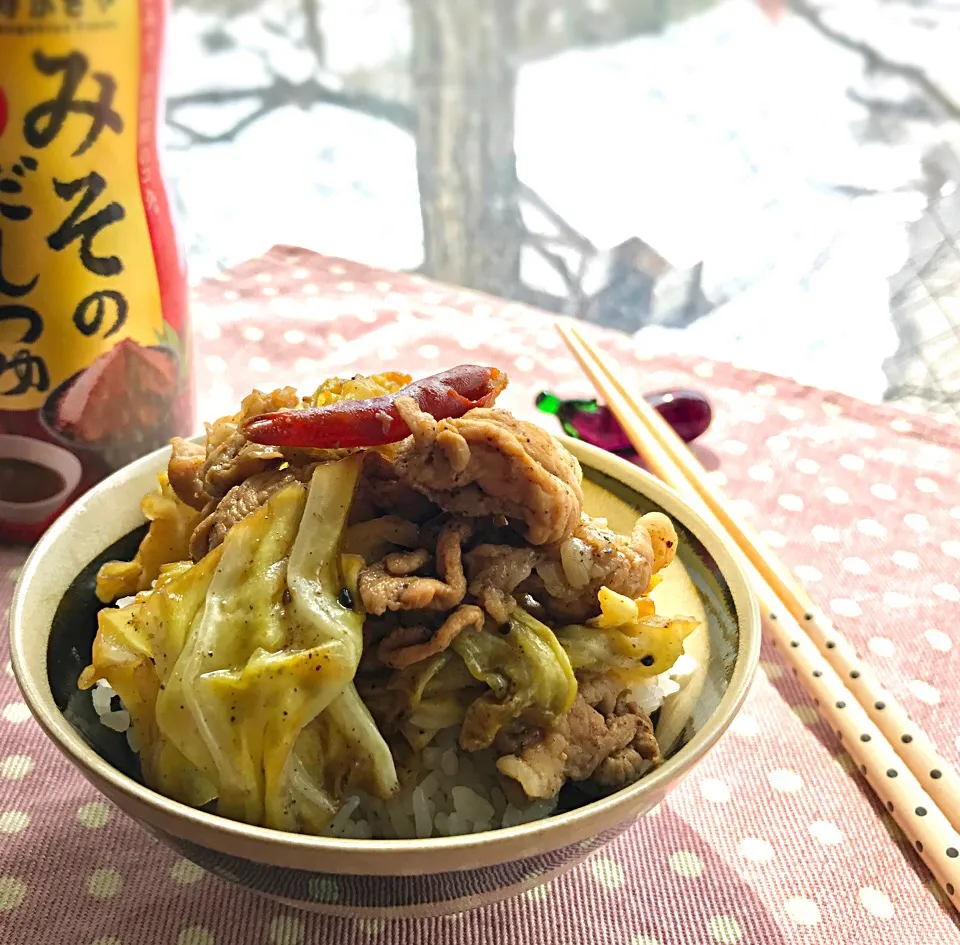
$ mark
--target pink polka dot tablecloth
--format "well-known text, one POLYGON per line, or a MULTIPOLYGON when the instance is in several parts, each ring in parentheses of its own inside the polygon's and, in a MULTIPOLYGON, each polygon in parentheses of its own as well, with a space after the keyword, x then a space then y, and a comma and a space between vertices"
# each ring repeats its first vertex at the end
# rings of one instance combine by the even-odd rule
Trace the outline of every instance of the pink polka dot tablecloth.
MULTIPOLYGON (((179 858, 101 798, 43 737, 24 705, 9 669, 0 676, 0 944, 66 943, 74 945, 285 945, 376 943, 395 945, 776 945, 940 945, 958 940, 957 917, 775 653, 767 649, 748 703, 717 747, 660 807, 575 870, 516 899, 442 920, 352 921, 314 916, 254 896, 179 858)), ((713 475, 839 624, 951 762, 960 766, 960 429, 706 360, 646 359, 626 337, 597 331, 596 338, 638 391, 685 385, 706 391, 717 416, 698 451, 713 475)), ((291 248, 279 248, 195 292, 196 362, 202 418, 230 412, 249 388, 291 383, 306 390, 328 375, 391 368, 418 375, 466 361, 497 364, 512 376, 503 404, 530 419, 553 422, 535 411, 532 398, 544 387, 566 396, 591 392, 544 313, 516 304, 291 248)), ((0 612, 5 614, 25 549, 0 548, 0 612)))

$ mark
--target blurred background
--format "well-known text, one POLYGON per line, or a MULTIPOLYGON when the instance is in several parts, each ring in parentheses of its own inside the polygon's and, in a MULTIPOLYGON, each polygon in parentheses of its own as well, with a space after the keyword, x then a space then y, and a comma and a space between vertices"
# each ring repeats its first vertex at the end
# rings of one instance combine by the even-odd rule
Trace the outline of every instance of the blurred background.
POLYGON ((195 282, 282 242, 438 278, 638 334, 650 351, 691 352, 783 375, 873 401, 890 400, 947 417, 960 415, 960 3, 930 0, 306 0, 175 0, 168 45, 165 166, 195 282))

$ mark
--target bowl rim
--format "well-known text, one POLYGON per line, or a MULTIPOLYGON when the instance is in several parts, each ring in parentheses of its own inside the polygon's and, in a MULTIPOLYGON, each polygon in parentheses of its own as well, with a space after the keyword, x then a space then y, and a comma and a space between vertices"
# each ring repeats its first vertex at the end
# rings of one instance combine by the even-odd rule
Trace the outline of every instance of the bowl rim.
POLYGON ((364 840, 291 833, 248 824, 193 808, 164 796, 119 771, 97 753, 70 724, 55 703, 46 672, 51 627, 33 627, 25 605, 31 585, 42 578, 44 559, 49 549, 68 538, 86 514, 89 502, 130 478, 164 468, 170 446, 154 451, 106 478, 65 511, 40 539, 24 564, 14 592, 10 614, 10 639, 12 668, 25 700, 44 732, 100 791, 131 815, 209 849, 279 866, 291 866, 291 859, 319 864, 339 855, 353 861, 348 872, 363 875, 397 875, 396 858, 414 854, 425 859, 424 868, 412 871, 417 874, 490 866, 518 858, 517 851, 542 852, 566 847, 634 816, 631 812, 644 795, 660 797, 695 766, 720 738, 746 700, 759 659, 761 637, 759 608, 738 555, 676 492, 633 463, 583 442, 561 435, 555 437, 581 461, 650 499, 693 534, 713 559, 730 589, 740 635, 731 678, 717 707, 691 739, 658 768, 626 788, 574 810, 525 824, 462 836, 399 840, 364 840), (29 672, 27 653, 42 638, 42 679, 29 672), (514 851, 498 853, 495 849, 506 845, 514 851))

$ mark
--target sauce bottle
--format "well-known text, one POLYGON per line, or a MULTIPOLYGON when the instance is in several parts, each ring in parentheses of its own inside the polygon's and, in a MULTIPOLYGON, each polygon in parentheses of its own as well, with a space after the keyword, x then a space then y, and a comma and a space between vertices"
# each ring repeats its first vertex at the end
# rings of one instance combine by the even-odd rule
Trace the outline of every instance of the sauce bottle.
POLYGON ((33 541, 72 500, 103 477, 177 435, 191 434, 194 422, 186 277, 159 168, 157 137, 160 109, 159 80, 165 9, 164 0, 0 0, 0 539, 33 541))

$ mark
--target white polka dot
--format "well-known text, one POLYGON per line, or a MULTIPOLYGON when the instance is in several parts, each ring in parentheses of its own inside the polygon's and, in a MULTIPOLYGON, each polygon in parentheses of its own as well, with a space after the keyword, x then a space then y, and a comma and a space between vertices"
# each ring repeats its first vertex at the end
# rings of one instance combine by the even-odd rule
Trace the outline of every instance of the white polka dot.
POLYGON ((886 591, 883 595, 883 604, 887 607, 893 609, 903 609, 911 607, 915 605, 915 600, 909 595, 896 591, 886 591))
POLYGON ((821 525, 817 525, 812 528, 811 533, 815 541, 822 543, 832 543, 839 542, 841 537, 840 530, 833 526, 821 525))
POLYGON ((599 857, 593 860, 591 867, 594 877, 602 885, 610 889, 620 889, 624 885, 625 879, 622 867, 609 857, 599 857))
POLYGON ((801 458, 796 462, 795 466, 798 472, 810 475, 814 475, 818 473, 820 469, 819 463, 814 460, 807 458, 801 458))
POLYGON ((270 942, 274 945, 301 945, 304 941, 304 924, 302 920, 294 916, 286 915, 273 919, 270 924, 270 942))
POLYGON ((548 885, 537 885, 528 890, 525 891, 523 895, 528 899, 535 902, 545 901, 549 896, 550 891, 548 885))
POLYGON ((271 281, 272 277, 271 273, 265 272, 259 272, 253 278, 258 282, 263 283, 267 283, 271 281))
POLYGON ((870 565, 864 559, 857 557, 848 557, 843 560, 842 565, 844 569, 850 573, 858 575, 867 575, 870 571, 870 565))
POLYGON ((485 317, 493 313, 493 309, 490 305, 483 303, 478 303, 473 306, 472 313, 479 317, 485 317))
POLYGON ((956 602, 960 601, 960 590, 956 585, 946 582, 942 582, 934 585, 932 589, 934 594, 949 602, 956 602))
POLYGON ((18 780, 23 778, 28 775, 34 766, 34 762, 29 756, 23 755, 10 755, 3 759, 2 763, 0 763, 0 773, 6 778, 13 780, 18 780))
POLYGON ((928 477, 923 476, 916 478, 914 484, 917 490, 928 494, 932 494, 939 491, 939 486, 934 480, 928 477))
POLYGON ((707 930, 712 939, 720 945, 737 945, 743 938, 742 928, 735 917, 727 915, 718 915, 712 917, 707 923, 707 930))
POLYGON ((819 724, 821 720, 819 713, 815 707, 808 705, 796 705, 792 707, 793 713, 802 724, 809 726, 813 726, 819 724))
POLYGON ((833 823, 826 821, 814 821, 808 825, 808 830, 815 840, 824 845, 829 846, 843 844, 845 837, 841 830, 833 823))
POLYGON ((821 405, 821 409, 826 416, 833 418, 839 417, 842 413, 841 407, 837 404, 825 400, 821 405))
POLYGON ((290 329, 285 331, 283 336, 285 341, 289 344, 294 345, 300 345, 306 340, 306 336, 304 332, 296 329, 290 329))
POLYGON ((925 516, 919 513, 909 513, 904 516, 903 520, 906 525, 914 531, 919 532, 926 531, 929 527, 929 522, 925 516))
POLYGON ((356 317, 363 323, 368 324, 374 324, 378 319, 377 312, 367 309, 362 309, 356 313, 356 317))
POLYGON ((109 869, 97 869, 89 876, 86 884, 89 894, 95 898, 105 900, 113 897, 119 893, 123 884, 122 876, 119 872, 109 869))
POLYGON ((630 940, 630 945, 661 945, 661 941, 652 936, 644 934, 636 936, 630 940))
POLYGON ((951 541, 944 541, 941 545, 941 551, 947 556, 960 559, 960 541, 949 540, 951 541))
POLYGON ((112 814, 111 810, 106 804, 94 801, 81 806, 77 812, 77 820, 84 826, 93 829, 101 828, 107 824, 110 819, 112 814))
POLYGON ((11 810, 0 813, 0 833, 8 834, 19 833, 27 827, 30 821, 30 815, 24 812, 11 810))
POLYGON ((241 334, 244 339, 251 342, 257 342, 262 341, 265 335, 264 330, 257 326, 250 325, 243 328, 241 334))
POLYGON ((713 778, 706 778, 700 781, 700 792, 705 799, 713 803, 724 803, 728 801, 730 797, 729 789, 725 782, 719 779, 713 778))
POLYGON ((515 358, 513 363, 517 370, 524 372, 528 372, 534 370, 536 367, 536 361, 532 358, 526 355, 522 355, 515 358))
POLYGON ((892 560, 898 566, 914 570, 919 569, 920 560, 918 555, 914 552, 902 550, 897 550, 892 555, 892 560))
POLYGON ((788 494, 783 494, 778 497, 778 504, 787 511, 795 512, 799 512, 803 510, 804 506, 803 500, 798 495, 786 493, 788 494))
POLYGON ((761 660, 759 664, 759 668, 769 680, 775 680, 780 678, 783 674, 783 668, 778 662, 761 660))
POLYGON ((886 483, 876 483, 870 486, 870 492, 876 498, 885 501, 894 501, 897 497, 897 492, 892 486, 886 483))
POLYGON ((748 518, 753 517, 756 513, 756 506, 750 501, 743 498, 738 498, 731 501, 730 505, 733 512, 743 518, 748 518))
POLYGON ((859 604, 854 600, 843 598, 835 598, 830 601, 831 610, 838 615, 846 617, 856 617, 862 615, 862 610, 859 604))
POLYGON ((314 901, 323 902, 335 902, 339 900, 341 894, 339 882, 335 878, 324 876, 315 876, 309 880, 308 884, 309 894, 314 901))
POLYGON ((790 919, 798 925, 810 926, 819 923, 821 919, 820 909, 815 901, 802 897, 792 897, 785 902, 785 909, 790 919))
POLYGON ((749 468, 747 474, 750 479, 759 482, 772 482, 774 478, 774 471, 770 466, 756 464, 749 468))
POLYGON ((5 673, 12 678, 14 676, 14 672, 12 667, 12 663, 8 660, 5 662, 4 669, 5 673))
POLYGON ((779 434, 770 437, 765 441, 765 445, 771 452, 778 453, 783 453, 791 450, 791 443, 789 437, 779 434))
MULTIPOLYGON (((893 464, 901 464, 905 462, 907 457, 905 450, 894 447, 888 447, 881 450, 880 455, 883 460, 893 464)), ((871 433, 874 432, 871 427, 871 433)))
POLYGON ((346 344, 346 340, 344 336, 337 332, 332 332, 326 336, 326 340, 329 346, 335 348, 341 348, 346 344))
POLYGON ((300 267, 299 267, 292 270, 290 274, 293 279, 300 281, 307 279, 310 274, 310 270, 300 267))
POLYGON ((417 353, 422 359, 431 360, 438 358, 440 353, 439 347, 433 344, 426 344, 421 346, 417 349, 417 353))
POLYGON ((8 721, 16 724, 24 722, 31 718, 31 712, 25 703, 20 702, 11 703, 4 707, 3 712, 3 717, 8 721))
POLYGON ((728 440, 719 445, 719 450, 732 456, 743 456, 748 450, 747 444, 741 441, 733 440, 728 440))
POLYGON ((831 504, 849 504, 850 500, 849 494, 841 488, 836 486, 829 486, 824 491, 824 496, 831 504))
POLYGON ((937 705, 940 701, 940 694, 939 690, 930 684, 922 680, 912 680, 909 684, 909 688, 914 697, 920 701, 928 705, 937 705))
POLYGON ((757 735, 759 731, 759 726, 756 718, 752 715, 741 712, 734 719, 730 726, 730 731, 737 735, 745 737, 752 737, 757 735))
POLYGON ((25 898, 27 891, 27 884, 18 877, 3 874, 0 878, 0 911, 8 911, 19 907, 25 898))
POLYGON ((704 869, 704 864, 702 858, 696 853, 692 851, 677 851, 669 855, 669 863, 672 869, 679 875, 686 878, 696 878, 700 876, 704 869))
POLYGON ((777 393, 776 387, 772 384, 768 383, 762 383, 755 388, 755 393, 764 397, 775 397, 777 393))
POLYGON ((791 422, 798 422, 804 418, 805 414, 803 409, 794 405, 784 405, 779 408, 779 414, 785 419, 791 422))
POLYGON ((318 294, 320 290, 318 285, 311 283, 305 283, 302 287, 301 292, 306 295, 314 295, 318 294))
POLYGON ((170 870, 170 874, 173 881, 180 885, 189 885, 200 880, 206 875, 206 871, 197 864, 185 858, 180 858, 170 870))
POLYGON ((952 647, 952 640, 946 633, 936 628, 928 628, 924 633, 924 637, 932 648, 940 652, 948 652, 952 647))
POLYGON ((846 470, 855 472, 864 470, 865 465, 864 460, 860 457, 853 454, 842 454, 838 460, 839 464, 846 470))
POLYGON ((213 322, 206 322, 201 325, 201 335, 207 340, 214 341, 219 339, 222 333, 219 325, 213 322))
POLYGON ((803 781, 800 775, 793 771, 786 769, 778 769, 768 772, 767 777, 769 783, 775 790, 785 793, 795 793, 803 788, 803 781))
POLYGON ((263 373, 269 372, 271 369, 271 363, 267 358, 260 356, 255 356, 250 359, 249 364, 249 369, 254 372, 263 373))
POLYGON ((773 849, 769 842, 759 838, 747 837, 742 839, 739 845, 739 854, 745 859, 752 862, 764 862, 770 860, 773 856, 773 849))
POLYGON ((213 935, 206 929, 200 926, 191 926, 182 930, 177 937, 177 945, 215 945, 215 940, 213 935))
POLYGON ((264 286, 261 290, 261 295, 268 297, 278 296, 278 289, 273 286, 264 286))
POLYGON ((722 470, 717 469, 708 471, 708 475, 711 481, 721 488, 726 486, 728 483, 728 478, 722 470))
POLYGON ((693 371, 696 376, 703 378, 709 378, 714 376, 714 364, 707 362, 703 362, 694 366, 693 371))
POLYGON ((343 293, 352 293, 356 291, 356 286, 354 282, 348 281, 344 281, 337 284, 336 289, 343 293))
POLYGON ((204 360, 205 367, 210 373, 219 374, 225 373, 228 367, 227 363, 223 358, 218 355, 208 355, 204 360))
POLYGON ((873 916, 883 919, 890 919, 894 914, 894 907, 888 895, 884 892, 872 887, 862 887, 858 892, 858 898, 863 908, 873 916))
POLYGON ((857 522, 857 530, 866 537, 873 537, 881 539, 886 538, 887 534, 886 527, 874 519, 864 519, 857 522))
POLYGON ((805 583, 815 583, 820 581, 824 578, 822 572, 814 566, 806 565, 798 565, 794 567, 794 572, 799 579, 805 583))
MULTIPOLYGON (((328 266, 328 271, 330 274, 339 276, 346 274, 346 267, 339 263, 335 263, 328 266)), ((409 281, 413 284, 422 284, 426 281, 422 277, 416 276, 411 276, 409 281)))
POLYGON ((876 655, 883 658, 890 658, 894 656, 896 651, 894 642, 888 638, 875 636, 868 640, 868 648, 876 655))
POLYGON ((235 301, 239 299, 239 293, 235 290, 229 289, 223 291, 223 298, 228 301, 235 301))
POLYGON ((890 426, 894 431, 902 433, 908 433, 912 431, 913 427, 909 420, 902 418, 896 418, 890 422, 890 426))
POLYGON ((761 532, 761 537, 766 544, 771 548, 776 549, 780 549, 786 546, 787 540, 783 535, 778 532, 771 530, 765 530, 761 532))
POLYGON ((960 505, 951 508, 949 513, 952 518, 960 520, 960 505))

